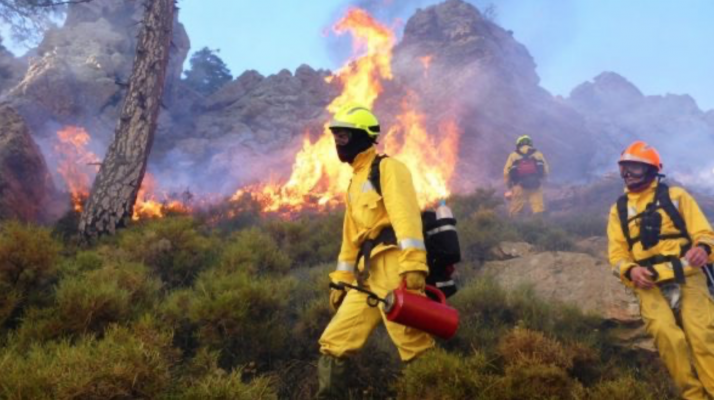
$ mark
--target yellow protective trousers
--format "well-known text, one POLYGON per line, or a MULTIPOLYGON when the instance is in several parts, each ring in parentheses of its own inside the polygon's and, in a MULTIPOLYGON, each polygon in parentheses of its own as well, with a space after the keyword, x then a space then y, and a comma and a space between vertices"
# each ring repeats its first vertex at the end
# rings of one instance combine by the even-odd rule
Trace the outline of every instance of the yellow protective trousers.
POLYGON ((529 203, 533 214, 543 213, 545 209, 544 204, 542 187, 535 189, 525 189, 518 185, 514 185, 511 190, 512 192, 512 196, 509 207, 509 215, 513 217, 519 214, 523 209, 527 201, 529 203))
POLYGON ((675 383, 681 391, 682 398, 689 400, 704 400, 708 398, 706 392, 714 399, 714 302, 709 294, 704 273, 686 276, 686 283, 682 285, 681 328, 677 323, 675 316, 658 288, 647 290, 635 289, 640 301, 641 313, 648 333, 652 335, 659 353, 675 383))
MULTIPOLYGON (((370 335, 382 320, 390 337, 397 348, 402 361, 409 361, 435 345, 434 339, 428 334, 422 331, 399 324, 388 321, 381 307, 370 307, 367 303, 367 295, 351 289, 319 340, 321 353, 340 358, 349 356, 362 348, 370 335)), ((398 249, 383 251, 370 259, 370 275, 365 284, 366 288, 383 298, 392 290, 396 289, 402 279, 398 273, 398 260, 400 252, 398 249)))

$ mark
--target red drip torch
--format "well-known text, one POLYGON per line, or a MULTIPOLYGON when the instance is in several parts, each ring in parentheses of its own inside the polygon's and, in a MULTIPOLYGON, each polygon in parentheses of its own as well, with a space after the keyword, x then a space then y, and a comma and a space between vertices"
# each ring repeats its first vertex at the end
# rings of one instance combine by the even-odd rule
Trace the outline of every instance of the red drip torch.
POLYGON ((367 301, 370 306, 376 307, 380 301, 384 303, 383 310, 388 320, 400 324, 421 330, 444 339, 449 339, 453 337, 458 327, 459 319, 458 311, 446 303, 446 299, 443 293, 435 287, 430 285, 426 285, 426 291, 435 294, 440 301, 435 301, 428 297, 414 293, 406 289, 404 280, 399 287, 387 295, 385 299, 380 298, 374 293, 362 287, 341 282, 337 284, 330 283, 331 287, 340 290, 348 287, 367 294, 367 301))

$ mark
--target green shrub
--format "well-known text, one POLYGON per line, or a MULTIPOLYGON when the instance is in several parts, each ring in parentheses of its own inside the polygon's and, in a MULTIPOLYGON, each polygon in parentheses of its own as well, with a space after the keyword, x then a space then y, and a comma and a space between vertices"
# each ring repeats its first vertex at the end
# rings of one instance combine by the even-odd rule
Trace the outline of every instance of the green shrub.
POLYGON ((500 385, 502 389, 499 399, 519 400, 524 399, 542 400, 563 399, 563 400, 570 399, 576 400, 584 397, 584 389, 578 382, 569 377, 566 371, 554 365, 532 364, 534 365, 513 365, 507 369, 505 377, 501 380, 500 385))
POLYGON ((51 236, 49 230, 31 225, 26 225, 19 222, 12 221, 3 223, 0 229, 0 327, 14 321, 24 307, 36 304, 44 299, 47 291, 57 273, 57 264, 59 260, 60 245, 51 236))
POLYGON ((224 248, 221 258, 221 267, 230 270, 245 269, 255 273, 284 273, 288 271, 291 261, 269 234, 255 227, 253 227, 237 233, 224 248))
POLYGON ((513 231, 506 221, 504 221, 493 209, 480 209, 458 221, 459 240, 463 259, 483 261, 489 257, 491 249, 504 240, 512 240, 517 239, 517 233, 513 231))
POLYGON ((653 392, 647 383, 629 376, 625 376, 615 380, 602 382, 593 387, 588 390, 588 400, 648 400, 661 399, 662 397, 653 392))
POLYGON ((244 368, 238 368, 229 373, 218 367, 218 354, 201 349, 189 363, 182 378, 179 388, 165 397, 169 399, 182 400, 201 400, 205 399, 214 400, 230 400, 234 399, 241 400, 270 400, 278 398, 273 388, 274 384, 274 379, 266 377, 255 377, 246 384, 244 368))
POLYGON ((288 278, 261 278, 243 271, 226 272, 214 270, 208 270, 200 275, 193 289, 173 293, 162 307, 163 316, 172 326, 190 330, 180 333, 183 338, 195 336, 198 346, 204 346, 221 354, 220 366, 228 369, 237 365, 278 357, 289 350, 289 330, 284 324, 287 317, 287 310, 290 292, 295 285, 295 281, 288 278))
POLYGON ((488 365, 484 356, 477 353, 467 357, 448 353, 440 349, 433 349, 407 365, 402 374, 395 382, 395 386, 398 398, 403 399, 423 399, 446 400, 475 399, 494 399, 488 391, 495 381, 494 376, 488 375, 487 370, 488 365))
POLYGON ((507 366, 516 366, 520 368, 531 365, 553 365, 562 369, 567 370, 571 369, 573 365, 572 355, 568 353, 562 344, 553 339, 546 337, 543 333, 517 327, 502 338, 498 347, 499 352, 507 366))
POLYGON ((508 298, 508 293, 501 288, 491 277, 482 277, 471 282, 460 290, 450 299, 450 303, 460 312, 460 322, 458 330, 454 339, 446 343, 449 348, 469 349, 475 346, 486 351, 494 348, 504 333, 517 323, 518 315, 509 307, 508 298))
POLYGON ((185 217, 168 217, 162 219, 149 221, 139 226, 123 231, 119 237, 119 246, 123 251, 122 256, 134 261, 140 262, 150 267, 157 273, 168 288, 184 286, 189 286, 198 274, 212 263, 216 258, 218 246, 216 242, 200 234, 197 230, 197 225, 193 219, 185 217))
POLYGON ((514 222, 514 227, 523 241, 533 244, 542 250, 551 251, 568 251, 574 249, 575 245, 570 235, 565 231, 544 218, 536 218, 514 222))
POLYGON ((83 334, 102 333, 111 323, 131 321, 143 313, 149 311, 157 301, 161 283, 149 275, 145 266, 139 264, 127 263, 116 266, 108 266, 79 275, 67 277, 60 282, 56 290, 54 304, 50 307, 29 310, 19 332, 20 337, 24 343, 40 340, 59 338, 66 335, 74 336, 83 334))
POLYGON ((340 212, 333 212, 325 215, 306 215, 294 221, 286 221, 274 219, 266 222, 265 228, 276 241, 281 249, 292 262, 294 267, 307 267, 336 260, 342 240, 342 227, 344 214, 340 212))
POLYGON ((113 325, 101 340, 90 336, 81 338, 74 346, 67 340, 34 345, 26 353, 11 345, 0 351, 0 399, 86 399, 127 398, 156 398, 170 385, 170 367, 175 363, 176 355, 170 346, 171 334, 156 327, 152 319, 147 316, 130 329, 113 325))

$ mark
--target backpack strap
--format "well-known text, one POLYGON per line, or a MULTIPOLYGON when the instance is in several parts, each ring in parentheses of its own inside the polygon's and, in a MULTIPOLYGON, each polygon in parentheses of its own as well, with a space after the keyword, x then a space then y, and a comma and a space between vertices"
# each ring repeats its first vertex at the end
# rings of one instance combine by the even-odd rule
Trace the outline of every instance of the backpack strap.
POLYGON ((630 252, 638 239, 636 238, 632 238, 630 233, 629 226, 627 198, 626 193, 618 198, 616 205, 621 227, 625 238, 628 244, 630 252))
POLYGON ((386 155, 377 155, 373 161, 371 165, 369 174, 368 179, 371 184, 374 188, 377 193, 381 196, 382 195, 381 186, 381 179, 380 164, 383 159, 389 157, 386 155))
MULTIPOLYGON (((659 203, 659 205, 673 222, 674 226, 680 233, 673 237, 683 237, 687 239, 688 243, 686 247, 690 247, 692 243, 691 237, 688 232, 686 224, 679 211, 672 202, 668 185, 663 183, 659 183, 657 188, 656 197, 659 203)), ((683 247, 683 252, 687 252, 686 251, 683 247)), ((669 236, 664 238, 670 238, 669 236)))

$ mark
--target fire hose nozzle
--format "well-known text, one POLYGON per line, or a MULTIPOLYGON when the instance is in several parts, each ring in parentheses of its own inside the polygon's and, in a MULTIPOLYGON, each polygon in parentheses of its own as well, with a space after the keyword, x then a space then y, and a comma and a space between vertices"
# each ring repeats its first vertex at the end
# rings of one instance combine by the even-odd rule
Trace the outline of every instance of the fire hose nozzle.
POLYGON ((333 289, 346 291, 346 287, 364 293, 368 295, 367 300, 368 305, 372 307, 377 307, 379 302, 383 302, 386 306, 388 304, 386 300, 381 298, 373 292, 360 286, 356 285, 349 284, 344 282, 337 282, 339 283, 330 282, 329 287, 333 289))

